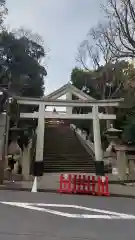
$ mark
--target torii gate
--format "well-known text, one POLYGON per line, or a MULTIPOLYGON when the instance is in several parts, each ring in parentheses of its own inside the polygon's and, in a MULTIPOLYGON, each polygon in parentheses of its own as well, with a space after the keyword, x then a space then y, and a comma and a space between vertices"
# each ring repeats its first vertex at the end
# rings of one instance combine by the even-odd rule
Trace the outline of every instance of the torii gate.
POLYGON ((45 123, 45 119, 92 119, 93 121, 94 146, 95 152, 95 159, 98 163, 103 161, 102 149, 101 145, 100 124, 100 119, 104 119, 107 120, 112 119, 116 119, 116 114, 107 114, 99 113, 99 107, 118 107, 123 100, 124 99, 96 100, 86 94, 69 83, 54 92, 43 98, 38 99, 36 98, 32 98, 16 97, 18 103, 22 105, 38 105, 39 107, 38 112, 30 113, 20 113, 20 118, 38 118, 37 136, 36 153, 36 157, 35 161, 40 164, 43 160, 44 135, 45 123), (92 107, 92 112, 87 114, 72 114, 72 107, 92 107), (67 107, 67 113, 62 113, 48 112, 45 110, 47 106, 62 107, 67 107), (79 100, 72 100, 72 94, 79 98, 79 100), (66 100, 62 99, 57 99, 66 94, 66 100))

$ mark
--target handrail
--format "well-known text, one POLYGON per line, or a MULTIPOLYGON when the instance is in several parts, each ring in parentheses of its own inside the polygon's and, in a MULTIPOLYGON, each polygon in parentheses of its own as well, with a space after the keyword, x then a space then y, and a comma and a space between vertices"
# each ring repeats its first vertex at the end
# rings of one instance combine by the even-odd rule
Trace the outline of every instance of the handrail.
POLYGON ((89 154, 92 154, 93 158, 95 156, 94 147, 94 143, 91 142, 88 138, 88 136, 86 132, 81 130, 82 129, 75 128, 77 127, 73 124, 71 124, 70 127, 73 131, 75 131, 76 134, 79 139, 83 145, 86 149, 89 154))

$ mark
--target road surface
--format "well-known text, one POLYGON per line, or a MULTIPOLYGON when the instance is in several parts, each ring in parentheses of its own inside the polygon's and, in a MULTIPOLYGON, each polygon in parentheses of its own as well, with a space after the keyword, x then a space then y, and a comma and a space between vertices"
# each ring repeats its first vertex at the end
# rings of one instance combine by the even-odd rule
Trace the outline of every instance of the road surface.
POLYGON ((0 239, 3 240, 67 240, 114 240, 115 238, 119 240, 128 240, 126 239, 134 240, 135 218, 135 200, 120 198, 111 198, 86 196, 68 195, 63 195, 48 193, 34 193, 22 192, 0 191, 0 239))

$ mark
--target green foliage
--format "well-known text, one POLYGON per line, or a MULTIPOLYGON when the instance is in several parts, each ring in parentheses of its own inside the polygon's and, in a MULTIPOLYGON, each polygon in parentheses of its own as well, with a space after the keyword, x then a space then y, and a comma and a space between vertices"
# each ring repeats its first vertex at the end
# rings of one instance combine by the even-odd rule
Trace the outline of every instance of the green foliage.
MULTIPOLYGON (((10 104, 10 107, 7 107, 6 101, 9 96, 19 95, 26 97, 42 97, 44 94, 44 78, 47 74, 45 67, 41 64, 43 63, 46 56, 42 39, 38 34, 34 34, 29 30, 23 29, 23 28, 15 30, 14 32, 10 32, 6 30, 6 27, 4 27, 4 18, 8 12, 5 5, 6 0, 0 0, 0 28, 1 26, 0 33, 0 88, 3 92, 3 95, 0 96, 0 113, 6 108, 10 117, 10 122, 11 126, 18 125, 18 119, 19 111, 22 111, 18 107, 15 100, 10 104)), ((23 106, 23 110, 32 112, 36 108, 33 106, 34 109, 28 106, 23 106)), ((27 125, 26 127, 27 121, 23 121, 22 128, 30 128, 27 125)), ((31 120, 28 125, 32 125, 33 128, 35 128, 35 122, 31 120)))
POLYGON ((0 46, 1 50, 0 54, 1 66, 1 79, 0 77, 1 84, 8 84, 9 88, 10 91, 16 94, 24 96, 39 97, 43 95, 44 89, 44 76, 46 76, 46 71, 44 67, 40 64, 40 62, 45 55, 45 53, 43 47, 25 37, 17 38, 13 33, 3 32, 1 33, 0 42, 0 46))
POLYGON ((132 64, 129 64, 129 63, 125 61, 121 61, 121 62, 112 63, 101 66, 97 69, 92 70, 88 71, 78 68, 77 67, 72 70, 71 77, 71 83, 74 85, 78 88, 82 90, 92 97, 96 99, 100 99, 117 98, 122 97, 125 93, 125 92, 127 85, 127 81, 128 79, 131 83, 131 79, 133 83, 133 77, 135 74, 135 69, 132 64))
MULTIPOLYGON (((128 123, 125 124, 123 133, 122 138, 125 143, 128 144, 132 145, 135 144, 135 120, 133 122, 133 119, 130 120, 126 122, 128 123)), ((135 115, 134 118, 135 119, 135 115)))
POLYGON ((71 76, 71 83, 76 87, 81 90, 82 90, 86 93, 94 98, 99 99, 100 97, 99 93, 95 90, 94 85, 95 81, 93 72, 91 71, 86 71, 80 68, 75 67, 72 71, 71 76))
MULTIPOLYGON (((134 135, 135 127, 134 115, 133 110, 135 105, 134 82, 135 74, 135 70, 134 65, 125 61, 120 61, 122 62, 118 62, 99 67, 98 69, 94 70, 87 71, 76 67, 72 70, 71 77, 71 83, 92 97, 96 99, 119 98, 124 98, 126 104, 125 108, 118 108, 116 112, 117 118, 115 125, 118 129, 123 129, 123 141, 127 143, 131 142, 135 142, 135 133, 134 135)), ((92 133, 92 121, 88 121, 77 120, 75 123, 77 127, 85 130, 92 133)), ((106 127, 105 125, 105 121, 100 121, 101 125, 101 134, 103 133, 106 127)), ((84 109, 80 109, 80 112, 84 113, 85 112, 89 112, 84 109)))

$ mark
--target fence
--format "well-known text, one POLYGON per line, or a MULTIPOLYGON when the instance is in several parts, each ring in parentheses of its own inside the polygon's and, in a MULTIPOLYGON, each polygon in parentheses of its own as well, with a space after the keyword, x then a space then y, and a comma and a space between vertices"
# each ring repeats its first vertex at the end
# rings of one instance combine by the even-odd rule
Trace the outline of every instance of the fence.
POLYGON ((60 187, 58 191, 61 193, 66 193, 83 194, 94 195, 103 196, 107 196, 111 195, 109 193, 108 179, 107 175, 103 181, 102 177, 90 176, 84 175, 68 174, 66 178, 65 177, 63 174, 61 174, 60 179, 60 187))

